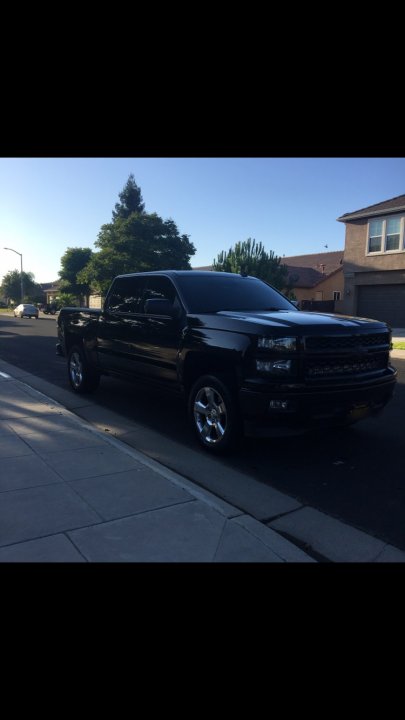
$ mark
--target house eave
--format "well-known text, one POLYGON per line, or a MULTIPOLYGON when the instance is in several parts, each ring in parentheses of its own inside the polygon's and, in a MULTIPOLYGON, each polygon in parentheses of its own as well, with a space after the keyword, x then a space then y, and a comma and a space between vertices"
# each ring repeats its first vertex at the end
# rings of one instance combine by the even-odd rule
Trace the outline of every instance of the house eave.
POLYGON ((362 213, 358 213, 346 214, 336 219, 340 222, 345 222, 351 220, 362 219, 374 216, 384 216, 390 214, 397 214, 403 212, 405 209, 405 205, 404 205, 393 208, 390 208, 385 210, 381 209, 362 213))

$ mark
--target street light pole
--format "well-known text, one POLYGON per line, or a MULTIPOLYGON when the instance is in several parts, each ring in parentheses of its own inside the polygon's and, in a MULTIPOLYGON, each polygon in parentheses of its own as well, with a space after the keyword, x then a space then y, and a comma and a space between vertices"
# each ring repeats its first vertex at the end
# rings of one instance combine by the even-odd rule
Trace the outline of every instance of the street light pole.
POLYGON ((23 303, 24 294, 23 279, 23 266, 22 253, 20 253, 11 248, 3 248, 3 249, 12 251, 20 256, 21 266, 20 280, 21 282, 21 303, 23 303))

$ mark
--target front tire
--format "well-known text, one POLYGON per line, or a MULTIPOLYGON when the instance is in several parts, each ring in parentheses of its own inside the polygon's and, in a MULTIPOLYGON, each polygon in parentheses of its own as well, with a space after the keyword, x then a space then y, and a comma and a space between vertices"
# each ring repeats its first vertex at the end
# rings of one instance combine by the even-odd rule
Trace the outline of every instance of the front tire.
POLYGON ((188 408, 190 420, 199 441, 203 447, 213 453, 218 453, 228 450, 233 447, 241 432, 241 426, 235 394, 231 388, 229 381, 224 377, 212 375, 204 375, 197 380, 190 391, 188 408))
POLYGON ((78 346, 73 346, 68 353, 68 375, 70 384, 75 393, 82 394, 94 391, 98 387, 100 380, 100 375, 90 367, 85 357, 83 349, 78 346))

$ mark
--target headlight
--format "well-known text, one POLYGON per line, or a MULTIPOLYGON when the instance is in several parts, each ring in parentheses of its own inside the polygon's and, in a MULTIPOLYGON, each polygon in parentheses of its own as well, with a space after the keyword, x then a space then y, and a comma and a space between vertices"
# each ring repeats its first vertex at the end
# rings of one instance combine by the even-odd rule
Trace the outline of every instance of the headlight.
POLYGON ((274 361, 260 360, 256 360, 256 367, 257 371, 262 372, 267 372, 280 375, 284 375, 291 372, 292 361, 290 360, 278 360, 274 361))
POLYGON ((263 337, 258 337, 258 348, 279 351, 297 351, 297 337, 283 337, 279 338, 263 337))

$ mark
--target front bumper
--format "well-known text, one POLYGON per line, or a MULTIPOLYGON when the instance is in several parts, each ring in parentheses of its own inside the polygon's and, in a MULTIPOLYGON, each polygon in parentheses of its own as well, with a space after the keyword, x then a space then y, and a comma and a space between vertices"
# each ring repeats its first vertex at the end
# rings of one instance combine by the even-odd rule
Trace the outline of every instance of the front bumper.
POLYGON ((376 379, 336 386, 329 385, 313 386, 287 385, 270 387, 266 385, 261 388, 247 383, 239 392, 239 401, 241 412, 244 418, 259 424, 264 424, 294 426, 298 425, 307 426, 342 420, 355 421, 380 412, 392 397, 396 383, 396 369, 389 367, 383 377, 376 379), (282 408, 276 407, 282 403, 282 408))

